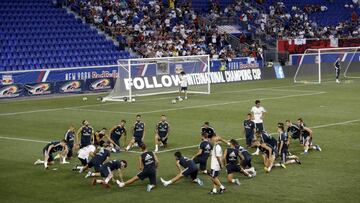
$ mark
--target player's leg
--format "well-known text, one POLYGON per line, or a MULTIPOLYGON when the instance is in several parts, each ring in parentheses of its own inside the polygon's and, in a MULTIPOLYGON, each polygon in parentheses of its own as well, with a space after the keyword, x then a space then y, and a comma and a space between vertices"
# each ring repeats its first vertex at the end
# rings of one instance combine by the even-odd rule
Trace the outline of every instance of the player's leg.
POLYGON ((162 178, 160 178, 161 181, 165 187, 176 182, 182 178, 183 176, 183 172, 180 173, 173 178, 171 180, 167 181, 162 178))
POLYGON ((188 99, 187 94, 187 87, 185 87, 184 90, 184 99, 187 100, 188 99))
POLYGON ((158 147, 160 142, 160 136, 156 134, 154 140, 155 146, 155 150, 153 151, 157 152, 158 151, 158 147))
POLYGON ((133 137, 126 148, 125 147, 125 151, 127 151, 133 146, 135 142, 135 138, 133 137))

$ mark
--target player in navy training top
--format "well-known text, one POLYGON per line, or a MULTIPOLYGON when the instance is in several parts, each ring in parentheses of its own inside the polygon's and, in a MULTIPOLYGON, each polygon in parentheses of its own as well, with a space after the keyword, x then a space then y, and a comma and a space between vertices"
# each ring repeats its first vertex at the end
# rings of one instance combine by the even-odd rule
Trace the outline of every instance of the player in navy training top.
POLYGON ((263 158, 264 162, 264 168, 266 172, 270 172, 274 164, 275 158, 275 151, 271 145, 267 143, 261 141, 255 140, 253 142, 254 147, 255 146, 257 146, 262 153, 263 158))
POLYGON ((165 115, 161 115, 160 121, 157 124, 155 130, 155 150, 153 151, 157 152, 158 150, 159 144, 163 144, 163 145, 166 149, 167 145, 167 142, 170 131, 170 125, 167 121, 167 119, 165 115))
POLYGON ((266 143, 270 145, 274 150, 276 150, 275 154, 276 152, 277 154, 277 149, 276 151, 278 144, 276 138, 275 138, 270 135, 265 131, 260 132, 258 131, 257 130, 256 135, 257 139, 261 142, 259 143, 266 143))
POLYGON ((113 127, 110 131, 110 137, 114 142, 113 146, 111 147, 115 148, 116 151, 119 151, 120 149, 120 138, 123 137, 123 142, 122 146, 125 147, 126 143, 126 134, 127 132, 125 127, 126 121, 127 120, 121 120, 119 124, 113 127))
POLYGON ((250 147, 252 143, 253 138, 254 140, 254 135, 256 131, 255 124, 252 119, 252 114, 250 113, 247 114, 247 118, 243 123, 244 129, 244 133, 246 141, 247 148, 248 147, 250 147))
POLYGON ((281 159, 279 164, 275 164, 275 167, 279 165, 286 169, 285 164, 298 163, 300 164, 299 158, 293 155, 292 154, 292 159, 287 160, 288 157, 289 159, 288 153, 289 141, 288 134, 285 132, 283 123, 278 123, 278 128, 277 130, 279 134, 279 150, 278 154, 280 155, 280 159, 281 159))
POLYGON ((299 139, 297 140, 301 141, 300 136, 301 133, 300 128, 297 124, 292 123, 290 120, 286 120, 287 131, 288 135, 290 135, 292 139, 299 139))
POLYGON ((43 148, 42 152, 44 156, 44 160, 42 160, 38 159, 38 160, 34 162, 34 165, 38 165, 43 164, 45 169, 48 169, 48 165, 50 165, 54 164, 54 157, 53 153, 60 152, 60 153, 62 157, 66 157, 68 152, 66 140, 62 140, 60 141, 54 141, 49 143, 43 148))
POLYGON ((301 133, 302 140, 303 140, 302 142, 304 146, 304 153, 305 155, 308 154, 308 150, 313 149, 320 151, 321 151, 321 149, 319 145, 313 145, 312 141, 313 139, 313 132, 310 128, 306 127, 302 118, 300 118, 297 120, 297 124, 299 125, 301 133))
POLYGON ((340 83, 340 82, 339 78, 341 69, 340 62, 341 62, 340 57, 337 57, 337 58, 334 64, 336 76, 336 83, 340 83))
POLYGON ((226 140, 222 139, 222 137, 218 135, 215 131, 215 130, 210 124, 207 120, 201 127, 201 135, 202 133, 206 133, 208 134, 208 138, 210 141, 212 137, 216 136, 218 140, 229 146, 231 144, 226 140))
POLYGON ((203 181, 198 178, 197 179, 198 172, 198 168, 196 164, 193 160, 189 159, 186 157, 182 156, 181 152, 177 151, 174 155, 176 160, 176 165, 178 169, 179 173, 179 174, 175 176, 175 177, 168 181, 167 181, 162 178, 161 179, 161 180, 165 187, 169 185, 174 183, 179 180, 183 177, 188 177, 189 175, 192 180, 192 182, 197 183, 201 186, 203 185, 203 181), (181 167, 185 169, 181 171, 181 167))
POLYGON ((123 182, 118 180, 116 181, 120 188, 127 186, 139 180, 143 180, 146 178, 148 178, 150 182, 151 183, 147 185, 147 191, 150 192, 156 185, 156 171, 158 167, 159 163, 159 161, 157 157, 153 152, 149 151, 148 152, 146 146, 143 142, 140 146, 140 148, 142 153, 139 158, 139 168, 141 171, 135 176, 128 180, 129 181, 123 182))
POLYGON ((193 159, 195 163, 200 165, 200 170, 205 174, 207 174, 206 165, 207 167, 207 161, 213 147, 208 138, 208 134, 205 132, 203 132, 201 136, 201 143, 199 144, 199 148, 198 152, 191 158, 193 159))
POLYGON ((125 150, 128 151, 136 142, 137 146, 140 146, 142 144, 145 137, 145 124, 141 119, 141 115, 137 115, 136 118, 136 122, 135 122, 132 130, 133 134, 133 138, 132 139, 128 145, 125 150))
POLYGON ((93 178, 92 183, 92 185, 99 184, 103 184, 106 188, 110 188, 109 181, 114 178, 114 176, 113 171, 117 170, 118 171, 118 175, 121 181, 123 181, 123 172, 126 167, 127 167, 127 162, 124 160, 113 160, 103 164, 100 168, 100 172, 99 172, 94 176, 99 176, 103 177, 103 179, 99 179, 93 178))
POLYGON ((74 143, 75 139, 75 130, 74 126, 71 125, 65 134, 65 138, 64 139, 66 140, 68 149, 67 158, 71 158, 73 154, 74 143))
POLYGON ((228 174, 227 177, 228 182, 233 183, 237 185, 240 185, 240 182, 238 178, 234 179, 234 178, 233 174, 242 172, 243 173, 247 176, 252 177, 252 176, 242 169, 242 168, 239 163, 239 150, 235 147, 239 144, 238 143, 236 140, 232 139, 231 141, 230 139, 230 145, 224 152, 223 158, 224 160, 227 173, 228 174))
MULTIPOLYGON (((95 155, 84 168, 79 171, 81 173, 89 168, 94 168, 95 173, 96 172, 99 172, 101 166, 110 156, 110 149, 111 149, 110 145, 106 144, 105 143, 103 148, 102 146, 97 153, 95 155)), ((84 177, 86 178, 91 176, 91 172, 90 172, 84 177)))
POLYGON ((94 144, 94 131, 92 127, 90 126, 88 121, 86 120, 85 120, 82 122, 83 126, 77 131, 77 135, 76 139, 78 144, 80 141, 80 148, 86 147, 87 146, 91 144, 94 144), (79 141, 79 137, 80 135, 80 139, 79 141))
POLYGON ((243 170, 252 175, 253 177, 256 176, 256 172, 254 167, 253 167, 251 163, 252 159, 252 155, 243 147, 238 144, 234 147, 239 151, 240 162, 240 166, 241 166, 243 170))

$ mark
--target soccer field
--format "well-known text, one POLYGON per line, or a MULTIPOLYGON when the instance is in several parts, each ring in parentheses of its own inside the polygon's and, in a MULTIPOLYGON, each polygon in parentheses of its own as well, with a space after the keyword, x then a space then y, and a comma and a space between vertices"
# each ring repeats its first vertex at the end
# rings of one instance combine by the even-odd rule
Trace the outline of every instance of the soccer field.
MULTIPOLYGON (((321 202, 358 202, 360 197, 360 176, 358 172, 360 165, 360 80, 350 80, 337 84, 331 81, 319 85, 293 84, 290 79, 212 85, 212 95, 190 95, 189 100, 170 104, 175 95, 166 95, 139 97, 135 103, 100 103, 96 99, 97 95, 88 96, 88 101, 83 101, 81 96, 9 101, 0 101, 0 184, 0 202, 7 202, 137 202, 321 202), (237 138, 244 147, 242 122, 254 103, 255 99, 259 99, 268 112, 264 121, 265 127, 269 132, 274 133, 278 122, 283 122, 287 119, 295 120, 301 116, 307 125, 314 130, 314 142, 322 147, 322 152, 312 151, 306 156, 300 154, 303 150, 296 141, 290 148, 291 153, 301 156, 302 165, 288 165, 287 169, 275 168, 268 174, 264 172, 262 156, 254 156, 252 162, 257 171, 257 176, 251 179, 239 174, 241 186, 237 186, 227 183, 225 170, 221 171, 220 179, 228 189, 223 195, 207 195, 213 186, 206 175, 199 175, 204 182, 202 187, 191 183, 189 179, 184 178, 176 184, 165 187, 160 182, 160 176, 169 179, 178 174, 173 154, 178 148, 186 156, 191 156, 197 152, 196 146, 200 141, 200 127, 204 121, 209 121, 219 135, 226 139, 237 138), (51 167, 59 170, 44 170, 42 166, 34 166, 33 162, 39 158, 43 158, 41 152, 47 141, 60 140, 70 124, 80 127, 82 120, 87 119, 96 130, 105 127, 110 128, 122 119, 128 120, 126 126, 129 131, 136 115, 141 113, 146 124, 146 133, 145 142, 152 151, 154 147, 154 128, 161 114, 166 114, 172 128, 168 149, 161 149, 158 155, 160 162, 158 172, 158 185, 151 193, 146 192, 147 180, 137 182, 129 187, 119 188, 113 183, 111 189, 106 189, 100 185, 90 186, 91 179, 84 179, 84 175, 71 170, 78 160, 74 157, 68 165, 57 164, 51 167)), ((131 152, 123 152, 111 155, 112 159, 125 159, 128 163, 128 168, 124 171, 126 180, 137 174, 138 148, 133 148, 131 152)))

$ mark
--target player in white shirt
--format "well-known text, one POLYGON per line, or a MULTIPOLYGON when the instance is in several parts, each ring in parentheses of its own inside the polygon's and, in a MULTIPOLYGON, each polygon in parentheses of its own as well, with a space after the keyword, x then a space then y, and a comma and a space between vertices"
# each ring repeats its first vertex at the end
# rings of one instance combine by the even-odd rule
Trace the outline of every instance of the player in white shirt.
POLYGON ((183 71, 181 72, 180 73, 180 83, 179 94, 178 98, 180 102, 181 100, 182 102, 181 93, 184 92, 184 99, 186 100, 187 98, 188 82, 186 73, 183 71))
POLYGON ((210 192, 209 194, 217 194, 217 187, 219 187, 219 194, 220 194, 224 193, 226 189, 222 184, 218 178, 220 171, 224 166, 223 161, 223 156, 222 149, 219 143, 219 139, 217 136, 213 136, 211 139, 211 140, 213 144, 213 149, 211 153, 211 170, 209 174, 213 183, 213 188, 210 192))
POLYGON ((73 171, 80 170, 82 170, 83 167, 87 165, 89 160, 89 156, 91 156, 91 157, 95 156, 96 147, 93 145, 88 145, 88 146, 81 148, 78 152, 78 158, 80 161, 82 165, 83 166, 80 166, 76 165, 73 169, 73 171))
MULTIPOLYGON (((255 102, 255 106, 252 107, 251 110, 253 120, 255 124, 255 127, 256 131, 260 131, 260 132, 264 131, 263 119, 264 119, 266 111, 264 107, 261 106, 261 104, 260 100, 256 100, 255 102)), ((255 152, 251 155, 258 155, 259 153, 259 148, 257 148, 256 152, 255 152)))

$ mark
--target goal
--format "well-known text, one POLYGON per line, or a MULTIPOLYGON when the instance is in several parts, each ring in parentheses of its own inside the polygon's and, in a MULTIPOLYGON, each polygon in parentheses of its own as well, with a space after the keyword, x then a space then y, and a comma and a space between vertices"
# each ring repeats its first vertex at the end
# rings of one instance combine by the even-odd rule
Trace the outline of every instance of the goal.
POLYGON ((360 47, 346 47, 342 48, 332 48, 312 49, 308 49, 301 55, 299 64, 294 77, 294 83, 321 83, 325 81, 334 80, 335 82, 335 71, 334 64, 337 58, 340 57, 341 70, 341 74, 346 78, 360 78, 360 70, 359 66, 360 58, 360 47))
POLYGON ((145 58, 123 59, 118 60, 118 75, 114 87, 108 96, 104 97, 102 101, 133 101, 134 97, 164 94, 175 93, 179 91, 179 86, 180 80, 179 73, 183 71, 186 73, 188 82, 188 93, 205 94, 210 94, 210 82, 209 78, 210 66, 210 62, 209 55, 199 55, 195 56, 170 57, 154 58, 145 58))

